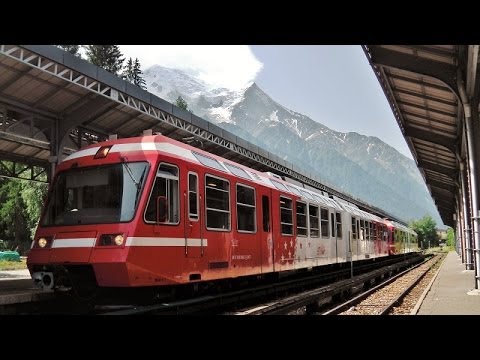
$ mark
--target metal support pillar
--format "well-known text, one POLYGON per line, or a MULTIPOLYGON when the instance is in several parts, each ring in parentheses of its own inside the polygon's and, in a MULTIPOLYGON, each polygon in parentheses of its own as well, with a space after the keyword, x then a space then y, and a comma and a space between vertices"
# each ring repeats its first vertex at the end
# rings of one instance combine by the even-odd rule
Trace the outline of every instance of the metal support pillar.
POLYGON ((471 248, 470 225, 467 206, 468 200, 466 190, 466 186, 465 181, 466 183, 464 168, 464 162, 460 163, 461 185, 461 191, 462 195, 461 199, 463 211, 462 210, 463 229, 463 233, 465 241, 465 245, 464 249, 465 255, 465 265, 467 270, 472 270, 473 266, 471 248))
MULTIPOLYGON (((474 146, 474 137, 472 125, 472 111, 475 112, 475 117, 478 121, 478 101, 473 102, 475 106, 471 107, 473 92, 475 85, 475 80, 469 72, 467 75, 467 85, 468 95, 461 75, 460 69, 457 74, 457 85, 463 109, 464 114, 467 145, 467 154, 469 171, 471 206, 471 218, 473 226, 472 239, 472 247, 474 252, 473 261, 475 261, 475 289, 479 289, 480 285, 480 271, 479 267, 480 261, 480 255, 479 251, 480 247, 479 226, 479 213, 477 193, 478 186, 476 168, 476 156, 474 146)), ((478 47, 469 47, 468 70, 475 74, 478 60, 478 47)))
POLYGON ((459 250, 457 250, 458 253, 461 257, 462 263, 465 263, 465 237, 463 231, 463 222, 461 202, 461 195, 460 190, 457 195, 456 220, 455 218, 456 226, 456 233, 457 243, 459 250))

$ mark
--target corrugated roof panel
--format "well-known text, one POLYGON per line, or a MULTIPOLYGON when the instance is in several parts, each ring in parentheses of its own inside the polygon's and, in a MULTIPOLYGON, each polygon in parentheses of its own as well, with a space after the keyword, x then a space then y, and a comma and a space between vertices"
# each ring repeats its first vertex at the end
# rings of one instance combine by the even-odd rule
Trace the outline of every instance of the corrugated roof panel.
POLYGON ((443 124, 447 124, 455 126, 456 123, 455 118, 456 115, 450 114, 446 114, 430 111, 426 106, 422 109, 404 104, 400 104, 400 109, 404 112, 410 116, 411 114, 417 118, 426 118, 433 122, 437 122, 443 124))
POLYGON ((62 92, 55 97, 42 102, 41 107, 46 110, 53 112, 57 112, 61 113, 65 111, 73 104, 80 100, 82 97, 81 95, 63 92, 62 92))
POLYGON ((50 96, 42 100, 41 104, 38 105, 50 111, 54 112, 58 111, 62 111, 66 109, 71 105, 83 97, 84 95, 80 94, 66 93, 62 91, 57 91, 50 96))
POLYGON ((422 58, 450 64, 452 65, 455 63, 455 59, 449 54, 447 52, 443 53, 440 52, 436 53, 431 51, 425 50, 417 50, 417 51, 416 55, 422 58))
POLYGON ((412 48, 407 46, 397 45, 380 45, 379 47, 386 49, 387 49, 411 55, 414 55, 414 52, 412 48))
POLYGON ((403 103, 409 103, 413 105, 420 106, 426 106, 431 109, 439 111, 453 113, 451 114, 455 115, 458 108, 452 104, 454 103, 447 103, 440 101, 435 101, 430 99, 426 99, 427 94, 420 93, 414 92, 416 93, 407 93, 397 92, 396 97, 403 103))
POLYGON ((15 97, 17 96, 21 97, 26 93, 29 91, 29 87, 33 86, 37 86, 41 84, 41 82, 35 79, 25 76, 23 76, 17 80, 6 89, 2 92, 6 95, 11 97, 15 97))
POLYGON ((442 121, 435 119, 431 116, 425 117, 418 115, 410 113, 404 113, 403 117, 407 124, 411 123, 411 125, 416 125, 423 128, 430 129, 434 127, 450 133, 456 133, 456 124, 448 121, 442 121))
POLYGON ((438 154, 434 153, 434 152, 429 154, 425 152, 426 153, 423 153, 419 152, 419 156, 420 156, 422 160, 437 163, 442 166, 447 167, 454 169, 455 167, 455 161, 451 161, 453 160, 451 158, 447 158, 438 154))

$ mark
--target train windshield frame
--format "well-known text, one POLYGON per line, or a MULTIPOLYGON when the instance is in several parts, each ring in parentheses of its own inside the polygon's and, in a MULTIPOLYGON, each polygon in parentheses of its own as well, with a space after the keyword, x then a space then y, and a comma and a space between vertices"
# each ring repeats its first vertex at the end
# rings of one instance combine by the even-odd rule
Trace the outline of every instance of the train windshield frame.
POLYGON ((136 212, 148 172, 150 167, 148 162, 127 162, 89 167, 75 168, 66 170, 59 173, 56 178, 50 194, 41 226, 59 226, 127 222, 132 220, 136 212))

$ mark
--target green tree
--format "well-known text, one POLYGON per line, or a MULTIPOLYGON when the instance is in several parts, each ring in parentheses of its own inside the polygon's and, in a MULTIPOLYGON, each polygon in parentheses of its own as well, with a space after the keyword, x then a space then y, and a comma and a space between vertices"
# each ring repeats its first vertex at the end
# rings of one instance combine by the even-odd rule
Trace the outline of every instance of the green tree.
POLYGON ((447 232, 447 236, 446 245, 449 246, 454 247, 455 245, 455 234, 453 229, 452 228, 448 228, 447 232))
POLYGON ((117 74, 121 70, 123 66, 124 58, 122 58, 123 54, 121 53, 118 45, 87 45, 86 48, 86 54, 88 61, 96 65, 101 67, 110 72, 117 74))
POLYGON ((430 215, 425 215, 422 219, 414 221, 409 224, 410 228, 414 230, 418 235, 419 246, 424 249, 429 247, 438 246, 438 236, 436 230, 437 224, 430 215))
POLYGON ((188 105, 186 101, 184 100, 182 96, 179 96, 176 100, 176 101, 175 105, 180 108, 186 110, 188 110, 188 105))
POLYGON ((58 47, 72 54, 80 57, 79 48, 80 50, 80 45, 55 45, 58 47))
MULTIPOLYGON (((19 179, 11 179, 0 176, 0 239, 6 240, 9 244, 9 248, 13 248, 18 244, 23 255, 28 248, 32 240, 39 220, 44 198, 48 190, 48 184, 19 179)), ((7 161, 1 161, 0 174, 14 165, 7 161)), ((39 180, 46 180, 45 176, 39 180)))
POLYGON ((145 81, 142 76, 141 66, 139 61, 137 57, 134 62, 131 57, 130 57, 122 73, 122 78, 131 83, 138 86, 143 89, 146 89, 146 85, 145 81))
POLYGON ((25 205, 24 212, 26 216, 26 221, 30 236, 33 240, 38 223, 44 203, 48 190, 48 184, 44 183, 35 182, 29 181, 23 181, 23 188, 21 194, 22 199, 25 205))
POLYGON ((0 188, 0 237, 12 243, 18 243, 30 238, 30 236, 26 224, 27 222, 23 210, 25 206, 21 194, 23 187, 20 180, 13 180, 3 179, 0 188))
POLYGON ((133 84, 138 86, 143 89, 146 89, 146 85, 145 81, 142 76, 143 72, 141 70, 141 66, 138 58, 136 58, 133 67, 133 84))
POLYGON ((125 80, 131 83, 133 83, 133 62, 131 57, 130 57, 127 62, 122 73, 122 75, 121 77, 125 80))

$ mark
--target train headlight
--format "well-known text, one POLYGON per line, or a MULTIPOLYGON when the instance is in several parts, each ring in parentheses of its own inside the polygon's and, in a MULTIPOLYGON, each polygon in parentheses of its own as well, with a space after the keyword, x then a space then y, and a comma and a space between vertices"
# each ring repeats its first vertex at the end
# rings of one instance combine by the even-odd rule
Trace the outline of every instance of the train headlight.
POLYGON ((40 248, 44 248, 47 244, 48 242, 46 238, 42 237, 38 239, 38 244, 40 248))
POLYGON ((41 249, 46 249, 51 248, 53 241, 53 237, 49 236, 40 236, 34 240, 32 248, 41 249))
POLYGON ((121 246, 123 244, 124 240, 124 239, 123 235, 120 234, 115 236, 114 241, 116 245, 121 246))
POLYGON ((98 246, 122 246, 124 243, 124 235, 122 234, 102 234, 99 239, 97 247, 98 246))

